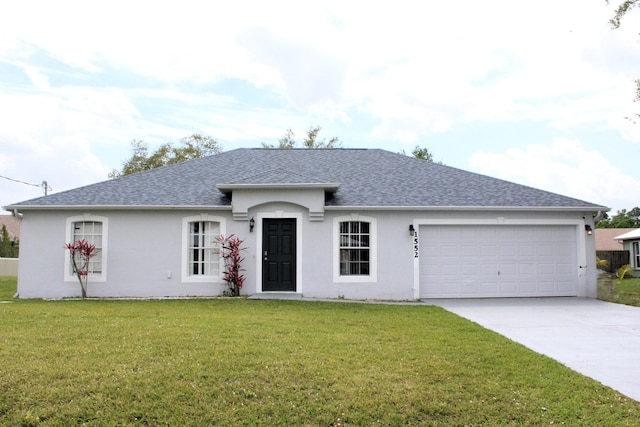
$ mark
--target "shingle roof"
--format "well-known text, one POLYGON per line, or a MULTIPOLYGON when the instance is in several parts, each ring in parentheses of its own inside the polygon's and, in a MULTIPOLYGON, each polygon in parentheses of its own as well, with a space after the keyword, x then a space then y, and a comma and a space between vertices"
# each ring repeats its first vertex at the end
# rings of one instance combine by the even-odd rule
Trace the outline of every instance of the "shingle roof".
POLYGON ((237 149, 219 154, 66 191, 11 205, 15 207, 127 206, 132 207, 157 206, 230 206, 230 200, 215 186, 225 184, 295 184, 310 180, 316 183, 339 183, 339 189, 326 202, 326 206, 383 207, 536 207, 607 209, 602 206, 474 173, 378 149, 294 149, 290 150, 268 149, 237 149))

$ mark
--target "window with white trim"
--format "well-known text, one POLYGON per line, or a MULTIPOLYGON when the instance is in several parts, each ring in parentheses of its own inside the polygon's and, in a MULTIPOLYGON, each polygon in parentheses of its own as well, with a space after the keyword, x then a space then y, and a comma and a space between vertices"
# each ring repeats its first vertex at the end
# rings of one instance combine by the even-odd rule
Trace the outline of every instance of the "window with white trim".
POLYGON ((219 254, 219 245, 216 238, 224 233, 224 219, 219 217, 210 216, 206 214, 184 218, 183 217, 182 280, 188 282, 202 282, 219 281, 222 277, 222 260, 219 254))
POLYGON ((640 269, 640 242, 635 241, 637 242, 632 242, 633 255, 635 266, 636 269, 640 269))
POLYGON ((219 223, 211 221, 195 221, 189 223, 189 239, 188 256, 188 274, 192 276, 212 276, 217 277, 219 274, 219 266, 220 262, 218 252, 218 244, 216 237, 220 235, 219 227, 219 223))
POLYGON ((103 229, 102 222, 96 221, 78 221, 73 223, 73 235, 72 242, 84 240, 90 245, 95 245, 96 255, 89 260, 88 267, 88 274, 102 274, 102 231, 103 229))
POLYGON ((377 282, 376 233, 376 219, 354 214, 352 215, 334 218, 334 282, 377 282))
MULTIPOLYGON (((67 218, 66 225, 66 233, 67 239, 66 243, 74 243, 80 240, 84 240, 91 245, 95 245, 96 253, 89 261, 88 270, 90 281, 106 281, 106 262, 107 258, 106 251, 107 218, 88 214, 84 215, 67 218)), ((77 280, 70 255, 69 251, 65 250, 65 281, 73 281, 77 280)))
POLYGON ((368 276, 370 271, 370 226, 368 222, 360 221, 342 221, 340 225, 340 275, 344 276, 347 275, 368 276))

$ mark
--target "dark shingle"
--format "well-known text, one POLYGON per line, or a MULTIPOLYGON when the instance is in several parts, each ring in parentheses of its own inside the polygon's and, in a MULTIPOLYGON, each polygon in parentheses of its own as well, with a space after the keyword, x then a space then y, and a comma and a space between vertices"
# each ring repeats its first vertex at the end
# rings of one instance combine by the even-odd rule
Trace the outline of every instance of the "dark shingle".
POLYGON ((231 201, 215 186, 219 184, 340 183, 337 192, 327 202, 327 206, 355 206, 470 207, 553 207, 598 209, 602 206, 490 177, 378 149, 347 149, 323 150, 297 149, 289 150, 267 149, 238 149, 215 155, 119 178, 19 203, 12 206, 207 206, 229 206, 231 201))

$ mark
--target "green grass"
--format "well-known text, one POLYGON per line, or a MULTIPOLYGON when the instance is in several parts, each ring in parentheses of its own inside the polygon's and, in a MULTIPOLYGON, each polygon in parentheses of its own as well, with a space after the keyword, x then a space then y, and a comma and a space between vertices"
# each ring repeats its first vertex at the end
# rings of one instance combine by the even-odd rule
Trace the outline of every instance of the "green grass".
POLYGON ((13 299, 13 295, 15 295, 17 288, 17 278, 14 276, 0 276, 0 301, 13 299))
POLYGON ((598 299, 627 305, 640 306, 640 278, 626 278, 622 280, 618 280, 615 276, 602 274, 598 279, 598 299))
POLYGON ((258 301, 239 299, 146 301, 17 301, 0 305, 0 425, 105 425, 302 425, 321 426, 420 425, 437 426, 502 425, 534 426, 543 425, 628 426, 640 424, 640 404, 602 385, 479 326, 436 307, 290 301, 258 301))

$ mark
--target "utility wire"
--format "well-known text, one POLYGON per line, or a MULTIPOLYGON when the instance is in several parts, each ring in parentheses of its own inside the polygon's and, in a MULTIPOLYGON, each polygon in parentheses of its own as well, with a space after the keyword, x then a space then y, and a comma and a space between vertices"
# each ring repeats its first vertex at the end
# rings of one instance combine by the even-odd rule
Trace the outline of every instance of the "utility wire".
POLYGON ((37 187, 41 187, 46 195, 49 193, 47 192, 52 190, 52 188, 48 185, 47 181, 44 181, 40 184, 34 184, 19 180, 0 175, 0 178, 3 178, 7 180, 27 185, 37 187))

